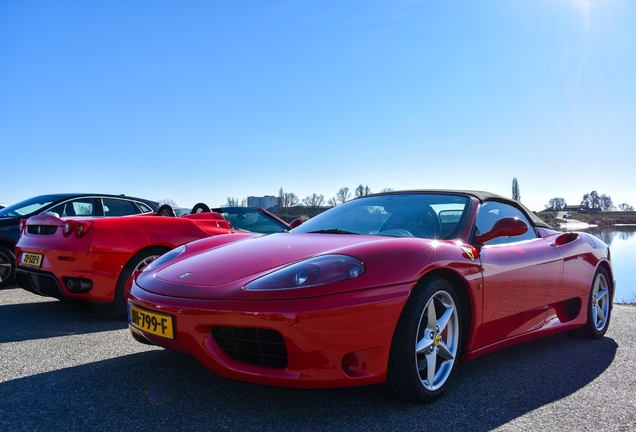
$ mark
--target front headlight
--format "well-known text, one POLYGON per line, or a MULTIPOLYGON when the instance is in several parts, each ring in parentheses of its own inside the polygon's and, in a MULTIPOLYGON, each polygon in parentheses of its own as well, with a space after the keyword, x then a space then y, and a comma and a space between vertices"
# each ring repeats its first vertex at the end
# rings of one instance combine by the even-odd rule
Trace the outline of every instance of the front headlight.
POLYGON ((344 255, 326 255, 308 259, 281 269, 277 270, 251 282, 245 286, 245 290, 280 290, 312 287, 341 281, 356 278, 365 272, 364 264, 359 259, 344 255))
POLYGON ((186 244, 176 248, 162 255, 158 258, 143 268, 142 272, 152 271, 158 268, 175 259, 183 253, 186 249, 186 244))

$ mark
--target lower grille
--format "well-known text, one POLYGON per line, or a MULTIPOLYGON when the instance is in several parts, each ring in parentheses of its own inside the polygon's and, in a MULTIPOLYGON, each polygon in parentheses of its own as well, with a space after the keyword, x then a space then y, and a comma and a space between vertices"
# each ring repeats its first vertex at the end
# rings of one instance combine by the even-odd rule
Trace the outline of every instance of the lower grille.
POLYGON ((56 226, 42 225, 27 225, 27 231, 29 234, 42 235, 48 235, 55 234, 57 228, 56 226))
POLYGON ((54 276, 49 273, 28 271, 18 268, 15 273, 16 275, 16 281, 18 286, 30 292, 44 296, 57 298, 61 300, 66 300, 61 288, 54 276))
POLYGON ((214 339, 219 346, 228 356, 237 361, 255 365, 277 368, 286 368, 288 363, 287 353, 285 343, 281 334, 273 330, 254 328, 222 327, 214 327, 211 332, 214 339))

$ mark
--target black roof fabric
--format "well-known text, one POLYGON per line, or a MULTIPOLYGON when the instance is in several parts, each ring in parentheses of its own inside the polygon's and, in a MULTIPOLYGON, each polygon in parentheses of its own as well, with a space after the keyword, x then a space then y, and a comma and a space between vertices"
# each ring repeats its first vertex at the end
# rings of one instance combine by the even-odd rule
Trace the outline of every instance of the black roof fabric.
POLYGON ((377 195, 388 194, 411 193, 461 194, 473 196, 481 201, 495 201, 505 203, 520 209, 530 220, 535 227, 540 227, 552 229, 552 227, 541 219, 533 212, 519 202, 493 193, 483 191, 463 190, 437 189, 435 190, 424 189, 420 190, 410 190, 386 192, 377 194, 377 195))

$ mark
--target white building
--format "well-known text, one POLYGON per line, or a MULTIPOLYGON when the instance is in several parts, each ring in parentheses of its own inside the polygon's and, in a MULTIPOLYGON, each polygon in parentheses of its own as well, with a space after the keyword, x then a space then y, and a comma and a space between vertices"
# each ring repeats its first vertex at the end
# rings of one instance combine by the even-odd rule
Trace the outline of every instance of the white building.
POLYGON ((247 199, 247 207, 259 207, 265 209, 275 208, 278 203, 278 198, 274 196, 269 196, 259 197, 249 196, 247 199))

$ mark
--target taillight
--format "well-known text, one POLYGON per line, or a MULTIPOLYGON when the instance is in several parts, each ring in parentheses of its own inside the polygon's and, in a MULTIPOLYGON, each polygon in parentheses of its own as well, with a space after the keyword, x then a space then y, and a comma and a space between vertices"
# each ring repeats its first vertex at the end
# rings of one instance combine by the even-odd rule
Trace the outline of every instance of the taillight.
POLYGON ((21 219, 19 223, 19 228, 20 234, 24 233, 26 230, 26 219, 21 219))
POLYGON ((76 226, 75 231, 78 237, 82 237, 87 234, 91 225, 92 225, 92 222, 88 221, 81 221, 76 223, 76 226))
POLYGON ((63 235, 65 236, 69 236, 73 231, 75 227, 76 222, 72 220, 66 220, 63 224, 63 235))

